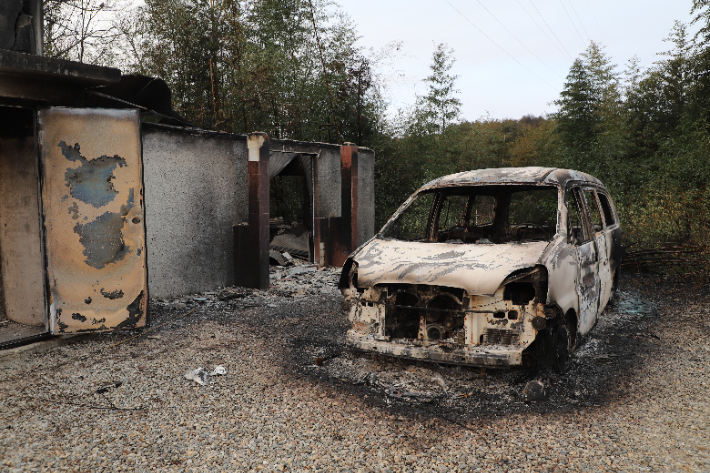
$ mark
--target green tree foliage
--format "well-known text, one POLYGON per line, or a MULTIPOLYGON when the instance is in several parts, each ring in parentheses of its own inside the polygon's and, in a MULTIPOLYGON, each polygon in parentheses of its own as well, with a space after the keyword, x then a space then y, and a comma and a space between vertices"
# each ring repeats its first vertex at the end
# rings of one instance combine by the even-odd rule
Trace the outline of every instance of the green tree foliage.
POLYGON ((376 131, 382 112, 382 101, 372 76, 369 60, 355 45, 356 35, 346 16, 332 4, 322 0, 147 0, 132 18, 139 27, 129 34, 135 59, 129 62, 132 71, 164 78, 172 88, 176 111, 203 128, 242 133, 263 131, 276 138, 367 144, 376 131))
POLYGON ((443 43, 438 45, 432 57, 431 74, 424 80, 428 89, 427 94, 419 99, 417 105, 419 117, 421 124, 428 133, 444 133, 448 125, 456 121, 460 114, 461 101, 454 95, 459 92, 455 87, 455 82, 458 77, 449 73, 455 61, 453 57, 453 50, 443 43))
POLYGON ((710 0, 693 0, 692 5, 691 12, 694 16, 690 24, 700 24, 701 27, 694 37, 694 41, 701 47, 707 47, 710 43, 710 0))
POLYGON ((414 190, 429 180, 451 171, 452 141, 455 135, 454 124, 460 113, 461 101, 455 96, 458 92, 455 87, 456 76, 449 72, 454 63, 453 51, 444 44, 439 44, 432 55, 431 74, 424 81, 427 87, 427 94, 418 98, 414 107, 409 110, 402 111, 388 123, 383 123, 382 131, 372 145, 376 153, 375 179, 378 191, 376 205, 376 225, 381 225, 414 190))
MULTIPOLYGON (((708 49, 703 35, 697 36, 695 41, 689 40, 686 25, 677 21, 666 40, 671 46, 649 70, 641 71, 637 59, 632 59, 623 75, 625 84, 601 48, 594 42, 574 63, 557 104, 560 109, 554 117, 557 123, 555 132, 560 138, 560 162, 595 175, 603 180, 613 193, 624 225, 626 244, 633 248, 657 246, 666 242, 708 244, 710 197, 707 193, 707 184, 710 179, 710 138, 707 125, 708 87, 705 83, 706 79, 708 49)), ((696 21, 707 21, 710 17, 698 14, 696 21)), ((695 2, 696 7, 702 3, 707 10, 707 2, 695 2)))
POLYGON ((558 125, 558 132, 570 159, 569 166, 579 168, 591 164, 598 164, 597 173, 604 173, 610 166, 610 161, 623 155, 626 151, 623 146, 624 138, 618 134, 623 134, 623 110, 620 103, 621 97, 619 82, 619 75, 600 44, 591 41, 589 46, 581 56, 574 61, 559 100, 555 101, 560 111, 555 115, 558 125), (603 155, 594 156, 595 150, 604 150, 603 155))

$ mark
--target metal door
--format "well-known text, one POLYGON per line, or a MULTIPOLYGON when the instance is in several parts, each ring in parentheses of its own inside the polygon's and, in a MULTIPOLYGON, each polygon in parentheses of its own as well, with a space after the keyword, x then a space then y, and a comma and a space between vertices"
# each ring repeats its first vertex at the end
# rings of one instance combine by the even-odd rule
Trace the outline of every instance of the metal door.
POLYGON ((577 288, 579 299, 579 304, 580 314, 579 327, 580 333, 585 334, 596 325, 600 291, 600 282, 598 272, 599 263, 597 250, 595 240, 590 240, 577 247, 576 250, 579 272, 578 271, 577 288))
POLYGON ((576 283, 579 300, 579 332, 584 335, 596 325, 601 285, 598 272, 599 268, 599 261, 598 250, 594 236, 587 207, 583 204, 584 200, 579 188, 572 188, 570 194, 570 205, 574 205, 581 219, 581 228, 580 241, 575 249, 578 271, 576 283))
POLYGON ((40 153, 42 168, 42 194, 48 281, 50 292, 50 327, 53 333, 100 331, 144 326, 147 321, 147 287, 140 117, 137 111, 96 109, 51 108, 40 111, 38 118, 40 153))
MULTIPOLYGON (((600 286, 599 293, 599 308, 598 313, 601 314, 609 301, 611 294, 611 290, 614 284, 611 274, 611 267, 609 263, 609 257, 611 246, 612 235, 608 228, 605 226, 593 236, 597 246, 597 252, 599 260, 599 282, 600 286)), ((592 194, 586 194, 595 200, 586 203, 590 206, 595 205, 601 214, 601 209, 597 200, 596 193, 592 194)))

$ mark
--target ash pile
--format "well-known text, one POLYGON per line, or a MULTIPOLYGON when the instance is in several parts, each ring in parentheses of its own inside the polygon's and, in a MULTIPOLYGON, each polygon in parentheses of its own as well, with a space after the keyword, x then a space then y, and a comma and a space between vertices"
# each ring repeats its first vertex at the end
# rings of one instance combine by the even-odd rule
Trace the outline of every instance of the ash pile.
POLYGON ((313 260, 313 242, 311 232, 301 223, 294 222, 292 225, 285 224, 283 217, 278 217, 270 220, 270 231, 271 239, 269 249, 269 253, 270 265, 281 266, 299 265, 312 262, 313 260))
POLYGON ((215 291, 184 295, 171 300, 151 300, 153 307, 177 311, 199 307, 206 309, 206 312, 216 311, 224 314, 239 315, 241 309, 258 308, 274 308, 288 306, 296 299, 314 296, 326 296, 341 299, 340 291, 337 287, 341 268, 318 268, 316 264, 308 263, 294 257, 292 263, 285 266, 277 265, 270 266, 270 286, 268 290, 262 290, 232 286, 221 288, 215 291))

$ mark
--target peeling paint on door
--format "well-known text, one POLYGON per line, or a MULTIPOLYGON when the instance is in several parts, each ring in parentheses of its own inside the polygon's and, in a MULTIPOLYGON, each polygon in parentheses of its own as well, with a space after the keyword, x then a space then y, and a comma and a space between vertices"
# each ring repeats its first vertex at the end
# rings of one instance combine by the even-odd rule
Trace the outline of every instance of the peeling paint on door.
POLYGON ((121 167, 126 166, 126 160, 117 155, 111 157, 105 155, 89 160, 80 154, 80 144, 75 142, 74 146, 68 146, 64 141, 60 141, 59 146, 64 157, 71 162, 78 162, 82 165, 78 168, 68 168, 65 174, 66 184, 70 190, 71 196, 85 203, 90 204, 97 208, 102 207, 114 200, 118 192, 114 187, 112 181, 115 177, 113 173, 117 166, 121 167))
POLYGON ((93 221, 85 224, 77 223, 74 227, 74 232, 79 234, 81 243, 84 247, 83 253, 86 257, 85 263, 98 269, 102 269, 107 265, 121 260, 130 252, 130 248, 123 239, 122 229, 126 221, 125 217, 134 206, 134 196, 133 187, 129 191, 128 203, 121 207, 120 213, 106 212, 93 221))
POLYGON ((59 333, 141 327, 147 323, 147 285, 140 129, 140 119, 137 111, 123 110, 51 108, 39 112, 40 152, 43 166, 42 185, 49 285, 51 293, 50 312, 52 330, 59 333))

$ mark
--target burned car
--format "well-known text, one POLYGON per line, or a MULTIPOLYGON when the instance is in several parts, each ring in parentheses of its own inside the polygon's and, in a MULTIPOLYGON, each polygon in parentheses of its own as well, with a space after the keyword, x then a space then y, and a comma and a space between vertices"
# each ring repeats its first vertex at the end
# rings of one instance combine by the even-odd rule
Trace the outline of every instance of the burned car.
POLYGON ((550 168, 530 167, 477 170, 441 177, 420 188, 396 212, 377 235, 354 252, 345 262, 339 284, 352 326, 345 337, 348 345, 357 349, 413 359, 483 367, 506 367, 535 364, 564 372, 579 338, 590 331, 612 296, 618 276, 622 249, 620 223, 608 192, 599 180, 583 172, 550 168))

